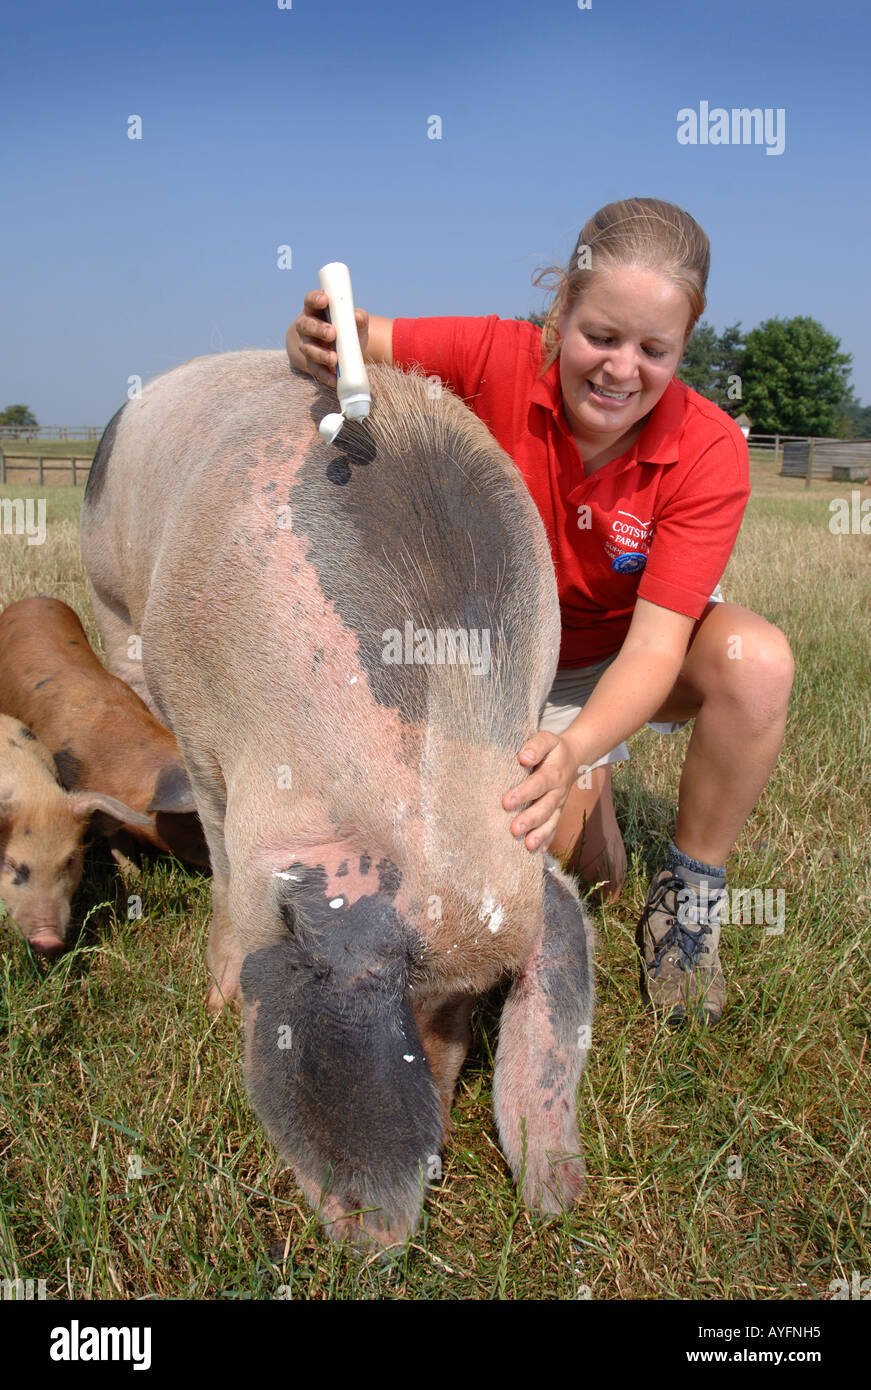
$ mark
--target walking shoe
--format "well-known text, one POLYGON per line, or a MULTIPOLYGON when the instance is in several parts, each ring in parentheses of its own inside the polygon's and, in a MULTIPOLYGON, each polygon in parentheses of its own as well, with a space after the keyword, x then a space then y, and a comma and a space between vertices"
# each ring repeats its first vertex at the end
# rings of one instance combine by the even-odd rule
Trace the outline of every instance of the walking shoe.
POLYGON ((635 936, 642 956, 640 980, 642 998, 649 1007, 668 1010, 666 1021, 671 1027, 682 1023, 689 1009, 699 1009, 705 1024, 713 1027, 721 1018, 725 1001, 725 982, 718 955, 720 930, 719 913, 726 899, 726 888, 707 891, 707 879, 700 892, 698 876, 689 882, 670 869, 663 869, 652 880, 646 904, 635 936))

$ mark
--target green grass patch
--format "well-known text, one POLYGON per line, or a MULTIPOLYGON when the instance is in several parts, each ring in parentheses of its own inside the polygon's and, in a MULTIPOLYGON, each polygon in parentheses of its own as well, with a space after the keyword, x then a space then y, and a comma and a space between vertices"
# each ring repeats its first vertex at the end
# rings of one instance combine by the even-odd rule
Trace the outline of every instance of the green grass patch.
MULTIPOLYGON (((73 948, 52 967, 34 958, 6 921, 0 932, 0 1278, 46 1278, 49 1297, 400 1299, 712 1298, 827 1299, 831 1279, 871 1273, 871 1193, 869 1053, 871 872, 871 672, 867 645, 871 560, 867 538, 830 534, 828 501, 851 487, 785 480, 754 463, 754 495, 724 582, 725 594, 784 627, 796 655, 797 673, 785 746, 771 779, 729 862, 730 886, 783 889, 787 914, 783 935, 766 935, 763 925, 730 925, 722 934, 729 993, 723 1024, 710 1035, 693 1026, 675 1034, 655 1025, 639 1005, 634 930, 649 884, 673 829, 678 781, 688 732, 664 739, 646 730, 632 741, 632 762, 615 771, 615 800, 631 866, 620 902, 596 912, 598 1006, 580 1110, 589 1195, 570 1215, 539 1221, 519 1204, 496 1139, 490 1095, 499 1001, 483 1000, 477 1011, 474 1043, 458 1084, 453 1131, 418 1234, 403 1256, 387 1264, 332 1247, 260 1128, 241 1086, 241 1037, 234 1020, 204 1012, 209 878, 158 859, 125 884, 102 846, 92 849, 76 904, 73 948), (130 918, 130 895, 142 897, 142 917, 130 918)), ((0 536, 0 595, 4 604, 36 591, 55 594, 73 605, 96 640, 76 537, 81 489, 47 487, 49 540, 39 548, 14 535, 0 536)))

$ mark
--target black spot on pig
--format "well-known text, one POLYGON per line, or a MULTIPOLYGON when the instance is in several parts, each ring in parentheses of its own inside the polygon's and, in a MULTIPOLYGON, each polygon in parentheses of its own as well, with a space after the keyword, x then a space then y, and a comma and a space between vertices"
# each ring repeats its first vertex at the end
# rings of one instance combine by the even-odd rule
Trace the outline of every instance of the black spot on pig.
POLYGON ((368 874, 371 864, 371 859, 368 853, 364 853, 360 856, 359 865, 359 873, 364 876, 368 874))
POLYGON ((67 790, 72 790, 80 787, 83 768, 81 760, 67 747, 63 747, 54 752, 54 760, 61 785, 67 790))
POLYGON ((113 448, 120 418, 127 405, 126 401, 112 418, 104 430, 90 468, 84 494, 84 505, 85 513, 98 502, 104 486, 109 462, 113 448))
POLYGON ((23 725, 20 725, 18 731, 20 736, 27 740, 36 741, 36 736, 30 729, 23 725))
POLYGON ((23 751, 23 746, 19 743, 10 737, 7 741, 8 741, 8 746, 20 750, 18 751, 23 751))
POLYGON ((324 893, 325 871, 294 864, 295 879, 276 879, 276 892, 290 933, 280 942, 247 955, 241 971, 241 986, 248 1016, 246 1079, 253 1103, 275 1145, 319 1191, 329 1190, 347 1210, 375 1206, 385 1227, 413 1222, 419 1209, 427 1164, 441 1149, 441 1105, 407 999, 407 989, 418 968, 424 944, 403 921, 382 892, 332 910, 324 893))
POLYGON ((12 881, 13 886, 21 886, 27 883, 31 876, 31 868, 26 864, 22 863, 17 866, 14 877, 12 881))
POLYGON ((379 886, 380 891, 394 898, 401 884, 402 874, 396 864, 387 859, 381 859, 377 866, 379 886))
POLYGON ((553 581, 543 571, 529 514, 494 441, 489 444, 448 410, 436 430, 423 418, 403 433, 401 421, 395 429, 403 447, 388 445, 373 422, 379 406, 376 396, 370 421, 346 421, 335 445, 318 439, 308 451, 289 493, 294 531, 304 538, 323 593, 357 640, 360 660, 374 699, 397 710, 405 723, 439 722, 469 741, 518 745, 528 734, 529 713, 514 693, 527 690, 537 630, 530 623, 543 583, 553 581), (441 655, 417 647, 416 632, 428 633, 434 645, 441 640, 441 655), (406 622, 412 627, 411 656, 405 645, 406 622))
POLYGON ((339 866, 336 871, 336 876, 345 876, 349 871, 349 869, 347 861, 343 861, 339 866))

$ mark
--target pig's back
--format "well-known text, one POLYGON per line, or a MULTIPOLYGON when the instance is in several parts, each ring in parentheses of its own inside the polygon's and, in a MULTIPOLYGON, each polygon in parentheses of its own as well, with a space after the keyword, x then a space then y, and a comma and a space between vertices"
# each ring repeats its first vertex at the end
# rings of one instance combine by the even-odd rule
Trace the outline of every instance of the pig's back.
MULTIPOLYGON (((214 755, 222 762, 243 750, 245 733, 226 711, 242 712, 271 777, 276 759, 299 766, 318 748, 320 779, 360 773, 361 748, 372 741, 414 765, 427 749, 434 770, 469 748, 488 749, 493 778, 505 788, 517 780, 516 751, 533 730, 555 668, 559 639, 559 613, 549 548, 540 520, 520 475, 480 421, 449 392, 434 395, 422 375, 372 367, 373 412, 365 423, 346 422, 333 445, 320 440, 316 424, 336 406, 335 394, 289 368, 284 352, 250 351, 193 360, 153 381, 121 412, 107 458, 89 482, 86 529, 113 528, 112 565, 120 567, 133 626, 142 631, 148 684, 183 741, 192 702, 198 728, 210 728, 214 755)), ((377 789, 377 761, 369 757, 367 784, 377 789)))

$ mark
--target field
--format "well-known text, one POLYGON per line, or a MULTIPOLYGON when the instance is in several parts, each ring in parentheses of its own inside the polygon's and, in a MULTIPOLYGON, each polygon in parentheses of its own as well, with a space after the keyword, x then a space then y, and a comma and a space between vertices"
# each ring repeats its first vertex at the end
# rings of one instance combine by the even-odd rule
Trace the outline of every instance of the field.
MULTIPOLYGON (((717 1031, 658 1029, 640 1006, 633 931, 673 826, 677 783, 688 731, 666 740, 646 730, 631 742, 632 762, 615 772, 615 799, 631 865, 619 903, 596 913, 598 1002, 592 1051, 581 1089, 581 1130, 590 1178, 586 1202, 564 1217, 538 1221, 519 1205, 496 1140, 489 1095, 499 1007, 491 999, 478 1010, 474 1047, 461 1076, 442 1179, 430 1190, 417 1239, 395 1262, 361 1259, 330 1246, 254 1117, 241 1084, 241 1039, 232 1017, 210 1020, 203 1007, 209 880, 168 860, 155 862, 127 887, 102 846, 94 846, 76 903, 74 947, 50 968, 32 956, 7 921, 0 931, 0 1278, 46 1279, 48 1297, 507 1299, 829 1299, 833 1279, 871 1276, 871 1094, 868 1050, 871 1001, 871 660, 868 628, 871 558, 868 537, 830 533, 828 500, 863 488, 817 483, 809 490, 756 461, 753 498, 723 585, 727 598, 753 608, 785 629, 797 660, 787 739, 774 774, 729 863, 730 887, 784 892, 783 934, 749 923, 723 929, 728 1011, 717 1031), (129 893, 142 898, 142 918, 128 921, 129 893)), ((0 604, 43 591, 71 603, 96 644, 76 535, 81 488, 46 487, 48 538, 43 546, 0 534, 0 604)), ((34 489, 8 485, 2 496, 35 496, 34 489)))

